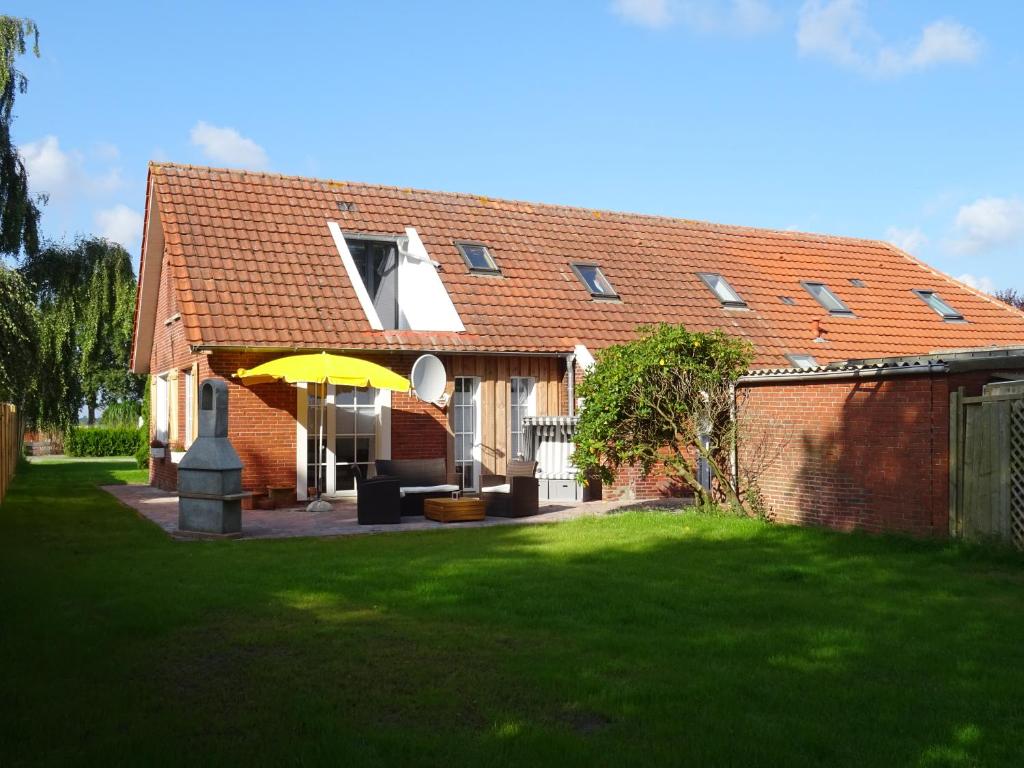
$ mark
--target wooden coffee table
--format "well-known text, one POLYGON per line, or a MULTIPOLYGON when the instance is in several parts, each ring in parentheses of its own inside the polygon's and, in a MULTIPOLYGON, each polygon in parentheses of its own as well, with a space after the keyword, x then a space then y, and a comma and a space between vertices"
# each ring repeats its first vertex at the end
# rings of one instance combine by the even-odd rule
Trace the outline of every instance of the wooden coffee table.
POLYGON ((459 498, 429 498, 424 501, 424 516, 429 519, 443 523, 452 522, 485 520, 485 504, 482 499, 469 497, 459 498))

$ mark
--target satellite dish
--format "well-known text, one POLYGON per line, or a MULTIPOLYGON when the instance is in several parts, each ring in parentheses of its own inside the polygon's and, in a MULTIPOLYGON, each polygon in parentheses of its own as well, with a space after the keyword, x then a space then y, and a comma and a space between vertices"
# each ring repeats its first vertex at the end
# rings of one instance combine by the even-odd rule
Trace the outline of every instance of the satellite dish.
POLYGON ((423 354, 413 364, 410 377, 414 394, 422 401, 434 403, 442 399, 447 383, 447 373, 441 360, 432 354, 423 354))

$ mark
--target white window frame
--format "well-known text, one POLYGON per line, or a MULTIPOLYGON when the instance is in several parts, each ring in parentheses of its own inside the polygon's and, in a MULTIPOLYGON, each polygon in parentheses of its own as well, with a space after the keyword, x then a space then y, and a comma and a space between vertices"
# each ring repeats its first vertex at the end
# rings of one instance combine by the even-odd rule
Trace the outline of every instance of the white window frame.
POLYGON ((944 300, 936 291, 923 289, 913 289, 912 292, 945 321, 950 322, 962 322, 966 320, 963 315, 944 300))
POLYGON ((854 313, 844 301, 823 282, 815 281, 802 281, 801 285, 817 302, 833 316, 848 317, 853 317, 854 313))
POLYGON ((156 376, 155 389, 155 415, 154 436, 156 440, 166 444, 169 440, 170 426, 170 378, 169 371, 156 376))
POLYGON ((509 421, 508 460, 514 460, 518 458, 514 449, 514 438, 518 433, 525 455, 525 435, 522 424, 522 418, 536 416, 536 378, 528 376, 512 376, 509 383, 509 421), (515 411, 521 407, 514 403, 515 382, 527 382, 527 399, 525 405, 525 413, 521 414, 517 430, 515 411))
MULTIPOLYGON (((308 431, 313 426, 307 423, 309 389, 306 383, 298 383, 296 387, 296 492, 298 500, 308 500, 308 488, 313 479, 307 476, 307 443, 308 431)), ((391 391, 382 389, 377 391, 374 406, 376 432, 372 459, 389 459, 391 455, 391 391)), ((326 494, 330 495, 335 493, 335 477, 332 471, 335 448, 333 439, 335 435, 334 419, 327 415, 324 426, 328 468, 325 475, 326 494)), ((334 386, 329 384, 327 392, 328 402, 333 404, 335 393, 334 386)), ((336 495, 343 496, 353 496, 355 491, 346 491, 336 495)), ((327 409, 328 415, 334 411, 327 409)))
POLYGON ((698 277, 706 284, 719 300, 723 307, 740 309, 741 308, 747 308, 747 304, 738 293, 731 285, 725 277, 718 273, 698 273, 698 277))
POLYGON ((809 354, 803 353, 786 353, 786 357, 795 368, 806 369, 815 368, 819 365, 815 357, 809 354))
POLYGON ((455 391, 457 391, 459 380, 468 380, 471 384, 471 402, 474 412, 474 419, 471 448, 471 455, 468 460, 459 458, 459 437, 467 432, 457 432, 455 428, 455 409, 462 407, 456 403, 456 394, 454 391, 451 402, 452 414, 452 433, 455 441, 453 455, 456 468, 461 465, 473 464, 473 483, 462 488, 468 492, 476 491, 480 486, 480 479, 482 460, 482 410, 480 401, 481 395, 481 378, 474 376, 456 376, 455 381, 455 391))
POLYGON ((184 427, 185 432, 183 443, 186 449, 191 446, 194 438, 194 422, 193 411, 195 403, 194 380, 191 370, 186 370, 184 373, 184 386, 185 390, 184 395, 185 402, 184 427))

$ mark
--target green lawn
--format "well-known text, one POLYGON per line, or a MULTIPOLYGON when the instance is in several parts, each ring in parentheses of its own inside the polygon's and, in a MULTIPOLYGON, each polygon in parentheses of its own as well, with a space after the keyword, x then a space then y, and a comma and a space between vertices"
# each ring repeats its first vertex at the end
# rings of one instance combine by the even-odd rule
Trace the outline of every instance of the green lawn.
POLYGON ((128 462, 42 462, 22 471, 0 514, 0 765, 91 763, 145 765, 190 762, 208 764, 649 765, 883 766, 1020 765, 1024 756, 1024 559, 940 545, 788 528, 700 514, 633 513, 556 525, 416 532, 326 540, 177 543, 94 487, 98 483, 142 480, 128 462))

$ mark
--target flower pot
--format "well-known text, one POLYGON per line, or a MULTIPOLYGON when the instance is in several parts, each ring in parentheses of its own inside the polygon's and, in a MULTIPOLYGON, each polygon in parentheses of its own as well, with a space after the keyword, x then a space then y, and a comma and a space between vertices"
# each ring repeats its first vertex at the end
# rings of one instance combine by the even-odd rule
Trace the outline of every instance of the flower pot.
POLYGON ((172 450, 170 454, 172 463, 177 464, 181 461, 182 458, 186 455, 186 451, 176 451, 172 450))
POLYGON ((166 449, 163 447, 154 447, 150 446, 150 457, 156 459, 162 459, 165 457, 165 453, 166 449))

